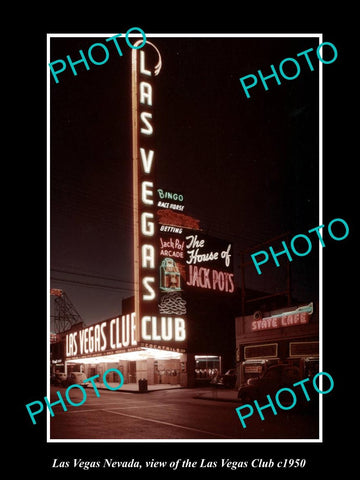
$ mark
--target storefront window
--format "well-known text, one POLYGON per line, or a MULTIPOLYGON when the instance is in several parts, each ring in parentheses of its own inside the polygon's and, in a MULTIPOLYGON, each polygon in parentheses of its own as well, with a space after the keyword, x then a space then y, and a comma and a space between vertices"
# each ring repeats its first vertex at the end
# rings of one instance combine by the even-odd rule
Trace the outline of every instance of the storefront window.
POLYGON ((205 356, 195 355, 195 378, 198 379, 202 378, 210 380, 216 376, 221 372, 221 357, 217 356, 205 356))

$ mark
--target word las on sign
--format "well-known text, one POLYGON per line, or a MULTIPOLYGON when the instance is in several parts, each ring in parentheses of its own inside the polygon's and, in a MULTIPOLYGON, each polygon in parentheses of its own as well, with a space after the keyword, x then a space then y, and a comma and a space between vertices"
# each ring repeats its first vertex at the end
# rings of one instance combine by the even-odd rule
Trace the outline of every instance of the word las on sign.
MULTIPOLYGON (((281 61, 278 67, 281 77, 287 80, 294 80, 300 75, 301 69, 299 62, 294 58, 289 57, 281 61)), ((335 45, 329 42, 324 42, 318 46, 316 52, 317 57, 323 64, 331 64, 337 59, 338 53, 335 45), (333 55, 331 59, 326 60, 321 56, 320 51, 324 46, 328 46, 332 49, 333 55)), ((248 90, 258 84, 258 77, 254 74, 250 74, 239 78, 240 82, 247 98, 251 98, 248 90)), ((272 79, 276 81, 277 85, 281 85, 280 77, 272 63, 270 66, 272 72, 268 76, 264 76, 261 70, 257 71, 259 77, 265 90, 268 92, 269 88, 266 82, 272 79)), ((314 67, 308 54, 315 49, 311 48, 298 53, 296 57, 305 57, 307 66, 309 67, 311 71, 314 71, 314 67)))
MULTIPOLYGON (((275 395, 275 401, 277 406, 282 410, 291 410, 297 403, 297 394, 290 388, 285 387, 279 389, 275 395), (290 404, 289 401, 289 394, 292 399, 290 404), (282 401, 279 399, 282 394, 282 401)), ((334 384, 332 376, 325 372, 320 372, 315 375, 314 376, 312 381, 314 390, 320 394, 325 394, 329 393, 333 390, 334 384), (324 391, 317 386, 316 379, 323 375, 326 376, 330 381, 330 387, 324 391)), ((237 413, 243 428, 246 428, 245 419, 250 417, 255 413, 254 407, 250 404, 245 404, 235 409, 237 413), (247 413, 243 415, 242 411, 247 408, 247 413)), ((258 400, 254 400, 253 402, 257 412, 263 421, 265 418, 262 412, 266 409, 270 408, 274 415, 277 415, 277 411, 274 403, 270 395, 268 393, 266 396, 268 403, 260 407, 258 400)), ((309 382, 310 378, 306 378, 300 381, 296 382, 291 386, 296 387, 300 386, 307 402, 309 402, 311 398, 306 388, 305 383, 309 382)))
MULTIPOLYGON (((87 52, 87 56, 90 62, 94 65, 104 65, 109 59, 110 55, 109 50, 105 44, 96 42, 90 46, 87 52)), ((128 46, 132 49, 141 49, 146 43, 146 36, 143 30, 137 27, 133 27, 128 30, 125 35, 125 39, 128 46), (139 31, 143 40, 139 46, 134 46, 129 39, 129 33, 135 30, 139 31)), ((90 70, 90 65, 82 49, 78 50, 81 58, 75 61, 68 54, 66 57, 68 63, 75 77, 78 74, 75 66, 82 64, 84 65, 87 71, 90 70)), ((66 70, 67 66, 66 60, 59 59, 49 63, 49 66, 53 77, 56 83, 59 83, 58 75, 66 70), (54 66, 59 67, 55 70, 54 66)), ((111 37, 110 37, 105 40, 107 42, 113 41, 117 52, 119 56, 123 56, 123 54, 117 39, 123 35, 120 33, 111 37)))
MULTIPOLYGON (((93 386, 96 396, 100 398, 100 394, 94 380, 99 378, 99 373, 82 381, 82 384, 74 384, 69 386, 65 392, 65 397, 69 405, 76 407, 83 405, 87 398, 87 394, 85 389, 89 383, 93 386), (76 402, 70 398, 70 390, 77 389, 81 391, 82 395, 82 398, 80 402, 76 402)), ((110 368, 104 372, 102 380, 108 390, 114 391, 119 390, 122 386, 124 382, 124 378, 121 372, 115 368, 110 368), (107 374, 110 372, 116 372, 120 378, 120 384, 117 386, 110 386, 107 381, 107 374)), ((35 416, 42 412, 44 409, 44 404, 39 400, 34 401, 25 405, 33 424, 36 424, 35 416), (31 407, 36 405, 40 408, 34 411, 31 407)), ((61 405, 64 411, 67 412, 67 407, 61 393, 57 391, 58 400, 50 404, 48 397, 44 397, 44 400, 50 413, 51 417, 55 416, 53 408, 56 405, 61 405)))
MULTIPOLYGON (((304 234, 298 234, 293 237, 290 242, 290 250, 297 256, 302 257, 308 255, 312 249, 312 243, 310 238, 304 234), (305 240, 306 250, 302 251, 299 251, 299 245, 302 241, 303 245, 305 240), (298 245, 295 247, 295 242, 298 245)), ((330 237, 337 241, 345 240, 349 234, 349 227, 346 221, 340 218, 336 218, 330 222, 327 228, 330 237), (338 236, 337 237, 333 231, 333 227, 336 222, 342 224, 345 229, 344 235, 338 236)), ((263 274, 259 266, 268 262, 270 256, 266 250, 261 250, 251 255, 251 258, 259 275, 263 274), (261 260, 256 259, 261 256, 261 260)), ((285 241, 281 241, 283 249, 276 254, 272 246, 269 247, 269 251, 277 267, 281 266, 278 260, 281 255, 286 255, 290 263, 293 259, 289 249, 285 241)), ((326 246, 324 241, 319 231, 326 225, 322 225, 308 230, 308 233, 316 232, 322 248, 326 246)))

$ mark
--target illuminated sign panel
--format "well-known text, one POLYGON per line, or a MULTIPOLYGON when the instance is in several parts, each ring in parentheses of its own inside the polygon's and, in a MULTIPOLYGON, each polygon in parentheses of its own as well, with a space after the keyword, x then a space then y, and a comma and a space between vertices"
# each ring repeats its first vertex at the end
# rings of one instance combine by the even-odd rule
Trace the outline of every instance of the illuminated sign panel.
POLYGON ((252 321, 251 326, 251 331, 256 331, 274 329, 286 327, 308 324, 310 319, 310 316, 313 312, 313 304, 311 301, 309 304, 298 308, 295 310, 267 317, 252 321))
MULTIPOLYGON (((132 50, 132 61, 133 161, 133 186, 134 256, 135 307, 136 319, 136 341, 141 342, 172 343, 178 346, 183 346, 186 339, 186 321, 180 316, 185 309, 165 308, 169 304, 170 296, 181 292, 182 288, 179 268, 173 254, 162 255, 159 265, 159 251, 181 251, 177 243, 173 250, 166 236, 162 236, 162 243, 159 247, 157 210, 160 202, 173 210, 182 210, 175 205, 181 205, 183 195, 156 189, 155 172, 156 157, 153 86, 155 76, 160 72, 161 58, 158 49, 148 41, 141 50, 132 50), (159 60, 154 69, 149 66, 159 60)), ((174 304, 178 303, 175 297, 171 297, 174 304)))
POLYGON ((185 207, 183 203, 185 197, 180 193, 165 191, 162 189, 157 189, 158 197, 158 201, 157 206, 164 209, 169 209, 179 211, 183 211, 185 207))
POLYGON ((89 358, 129 352, 139 350, 143 347, 154 348, 160 348, 165 350, 180 351, 179 347, 182 347, 186 337, 186 327, 184 318, 173 316, 144 316, 142 322, 141 343, 136 342, 136 328, 135 313, 120 316, 94 324, 82 329, 70 331, 66 333, 65 342, 65 356, 67 360, 82 358, 89 358), (155 344, 160 342, 160 346, 155 344))
POLYGON ((137 345, 136 334, 135 313, 132 313, 94 324, 82 329, 73 331, 66 334, 65 347, 65 354, 67 359, 91 356, 104 355, 111 353, 121 353, 126 352, 129 347, 133 347, 137 345))
POLYGON ((186 285, 186 273, 185 262, 186 258, 185 237, 187 232, 194 228, 199 229, 199 221, 190 216, 183 213, 185 206, 183 203, 184 199, 182 194, 176 193, 161 189, 158 189, 159 200, 157 206, 163 208, 157 210, 159 229, 159 248, 158 259, 160 267, 160 287, 159 312, 162 314, 185 316, 187 313, 186 300, 184 296, 184 292, 186 285))
POLYGON ((160 257, 169 257, 184 260, 185 256, 185 240, 179 236, 175 236, 171 235, 167 237, 163 236, 160 236, 160 257))
POLYGON ((159 268, 160 272, 159 283, 160 294, 159 303, 159 314, 180 315, 184 316, 187 312, 186 303, 184 296, 184 289, 186 282, 185 259, 185 242, 184 235, 178 234, 168 234, 160 232, 159 237, 159 268))
POLYGON ((146 341, 169 341, 182 342, 186 340, 185 325, 185 320, 182 318, 161 316, 163 317, 159 318, 156 316, 144 316, 142 324, 142 339, 146 341))
POLYGON ((234 283, 233 264, 233 254, 232 243, 206 235, 201 232, 189 232, 185 237, 186 259, 186 285, 189 287, 194 287, 227 293, 233 293, 235 289, 234 283))
POLYGON ((251 327, 253 331, 267 330, 306 324, 309 323, 309 312, 301 312, 299 313, 289 314, 275 317, 271 317, 263 318, 259 320, 254 320, 251 327))

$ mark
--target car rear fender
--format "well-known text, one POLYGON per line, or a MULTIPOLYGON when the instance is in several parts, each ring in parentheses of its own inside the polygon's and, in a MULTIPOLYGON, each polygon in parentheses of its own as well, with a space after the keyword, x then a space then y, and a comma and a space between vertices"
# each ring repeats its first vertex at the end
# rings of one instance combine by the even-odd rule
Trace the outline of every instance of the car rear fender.
POLYGON ((257 397, 257 389, 254 387, 249 385, 245 385, 242 387, 240 387, 238 394, 238 398, 242 398, 247 401, 252 401, 256 399, 257 397))

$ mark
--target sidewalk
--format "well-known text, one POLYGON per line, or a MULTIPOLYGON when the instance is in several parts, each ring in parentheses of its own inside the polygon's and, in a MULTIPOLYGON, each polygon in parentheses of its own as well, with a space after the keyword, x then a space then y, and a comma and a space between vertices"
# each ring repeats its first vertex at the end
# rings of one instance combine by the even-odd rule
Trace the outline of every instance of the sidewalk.
MULTIPOLYGON (((195 388, 196 392, 193 396, 194 399, 220 401, 239 403, 237 396, 238 392, 236 389, 229 389, 218 387, 213 387, 203 388, 195 388)), ((120 392, 137 393, 148 393, 156 391, 187 388, 177 384, 164 384, 148 385, 147 391, 140 391, 138 383, 130 383, 128 384, 124 384, 116 391, 120 392)), ((104 389, 111 391, 104 383, 96 382, 96 389, 104 389)), ((108 385, 115 390, 119 385, 119 383, 108 382, 108 385)), ((93 388, 91 385, 89 388, 93 388)))
MULTIPOLYGON (((123 384, 117 391, 121 392, 140 393, 148 393, 154 391, 185 388, 178 384, 164 384, 148 385, 146 392, 140 392, 138 383, 130 383, 128 384, 123 384)), ((98 389, 102 389, 111 390, 103 383, 99 382, 95 382, 96 388, 98 389)), ((115 390, 119 385, 119 383, 108 382, 109 387, 113 388, 115 390)), ((89 388, 94 388, 90 386, 89 388)))

